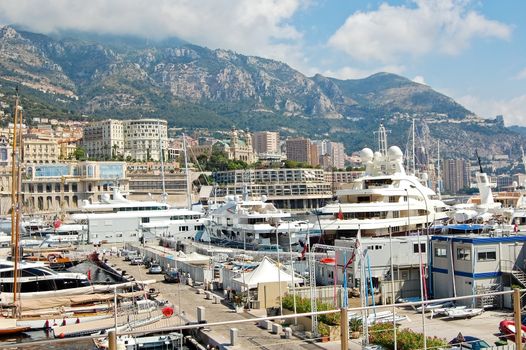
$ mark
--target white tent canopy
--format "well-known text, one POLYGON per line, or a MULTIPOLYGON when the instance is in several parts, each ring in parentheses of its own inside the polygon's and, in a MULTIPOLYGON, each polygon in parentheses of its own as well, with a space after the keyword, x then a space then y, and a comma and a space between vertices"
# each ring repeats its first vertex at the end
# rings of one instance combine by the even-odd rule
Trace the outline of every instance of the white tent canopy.
POLYGON ((250 272, 244 273, 233 279, 234 285, 239 285, 240 289, 250 289, 257 288, 258 284, 262 283, 277 282, 286 282, 290 284, 293 282, 297 284, 303 283, 303 279, 295 276, 294 278, 288 273, 278 268, 275 263, 265 256, 257 268, 250 272))
POLYGON ((185 254, 185 253, 181 251, 177 251, 177 253, 171 256, 172 259, 177 261, 184 262, 191 264, 207 264, 211 261, 209 256, 200 254, 196 252, 193 252, 189 254, 185 254))

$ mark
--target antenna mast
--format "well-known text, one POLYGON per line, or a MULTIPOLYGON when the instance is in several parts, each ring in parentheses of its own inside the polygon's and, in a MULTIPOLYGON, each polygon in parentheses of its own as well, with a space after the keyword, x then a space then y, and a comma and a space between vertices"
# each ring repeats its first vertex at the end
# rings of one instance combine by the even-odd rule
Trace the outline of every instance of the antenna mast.
POLYGON ((161 168, 162 191, 161 197, 161 201, 162 203, 166 203, 167 197, 167 195, 165 187, 165 181, 164 160, 164 148, 162 143, 161 132, 161 124, 159 119, 158 124, 158 128, 159 148, 159 156, 161 168))
POLYGON ((377 130, 378 136, 379 152, 384 156, 388 155, 387 154, 387 133, 385 128, 382 123, 380 125, 378 132, 377 130))
POLYGON ((189 172, 188 163, 187 153, 186 138, 184 132, 183 134, 183 148, 184 156, 185 168, 185 172, 187 192, 187 209, 191 209, 192 205, 191 192, 191 188, 189 172))

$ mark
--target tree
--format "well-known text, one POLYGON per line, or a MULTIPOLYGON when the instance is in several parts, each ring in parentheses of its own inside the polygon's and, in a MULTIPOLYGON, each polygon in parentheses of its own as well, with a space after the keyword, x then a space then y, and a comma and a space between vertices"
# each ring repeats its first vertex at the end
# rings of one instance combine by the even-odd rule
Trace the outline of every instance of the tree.
POLYGON ((81 147, 77 147, 73 153, 73 157, 77 160, 86 160, 87 158, 87 156, 85 150, 81 147))

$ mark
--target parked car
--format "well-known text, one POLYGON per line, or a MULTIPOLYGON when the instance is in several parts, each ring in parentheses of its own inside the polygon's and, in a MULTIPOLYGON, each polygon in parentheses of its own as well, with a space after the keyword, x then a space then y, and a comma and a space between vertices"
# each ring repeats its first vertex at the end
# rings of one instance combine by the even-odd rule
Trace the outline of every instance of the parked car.
POLYGON ((175 269, 171 269, 171 270, 166 271, 164 275, 164 281, 168 283, 179 283, 180 281, 180 273, 176 270, 175 269))
POLYGON ((142 258, 138 257, 137 257, 130 259, 130 265, 141 265, 143 263, 142 258))
POLYGON ((148 271, 149 274, 161 274, 163 271, 162 267, 160 265, 156 264, 151 264, 148 271))
POLYGON ((451 340, 448 344, 453 345, 451 349, 459 350, 468 349, 478 349, 491 348, 491 345, 479 338, 471 336, 463 336, 461 337, 457 337, 451 340))

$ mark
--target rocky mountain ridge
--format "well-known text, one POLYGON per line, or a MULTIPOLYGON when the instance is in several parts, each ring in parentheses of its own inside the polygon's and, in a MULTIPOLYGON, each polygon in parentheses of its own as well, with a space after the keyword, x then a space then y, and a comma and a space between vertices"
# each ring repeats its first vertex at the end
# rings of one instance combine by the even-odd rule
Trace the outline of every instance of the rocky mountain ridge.
MULTIPOLYGON (((152 43, 114 38, 110 41, 97 41, 67 37, 57 38, 18 30, 8 25, 0 29, 0 79, 7 83, 21 83, 30 95, 72 115, 88 115, 93 118, 102 117, 125 118, 145 116, 166 118, 171 126, 190 128, 204 127, 226 129, 233 125, 254 130, 279 130, 286 135, 300 135, 315 138, 328 138, 345 143, 349 152, 364 146, 376 148, 372 132, 382 120, 392 131, 392 143, 405 144, 407 130, 412 119, 429 124, 432 138, 444 138, 445 152, 460 156, 467 150, 483 147, 486 152, 501 153, 514 149, 521 140, 520 136, 506 129, 501 121, 480 119, 449 97, 435 91, 430 87, 393 74, 379 73, 364 79, 340 80, 320 75, 308 77, 279 61, 244 55, 221 49, 212 50, 175 40, 162 43, 152 43)), ((37 111, 28 111, 36 116, 37 111)))

